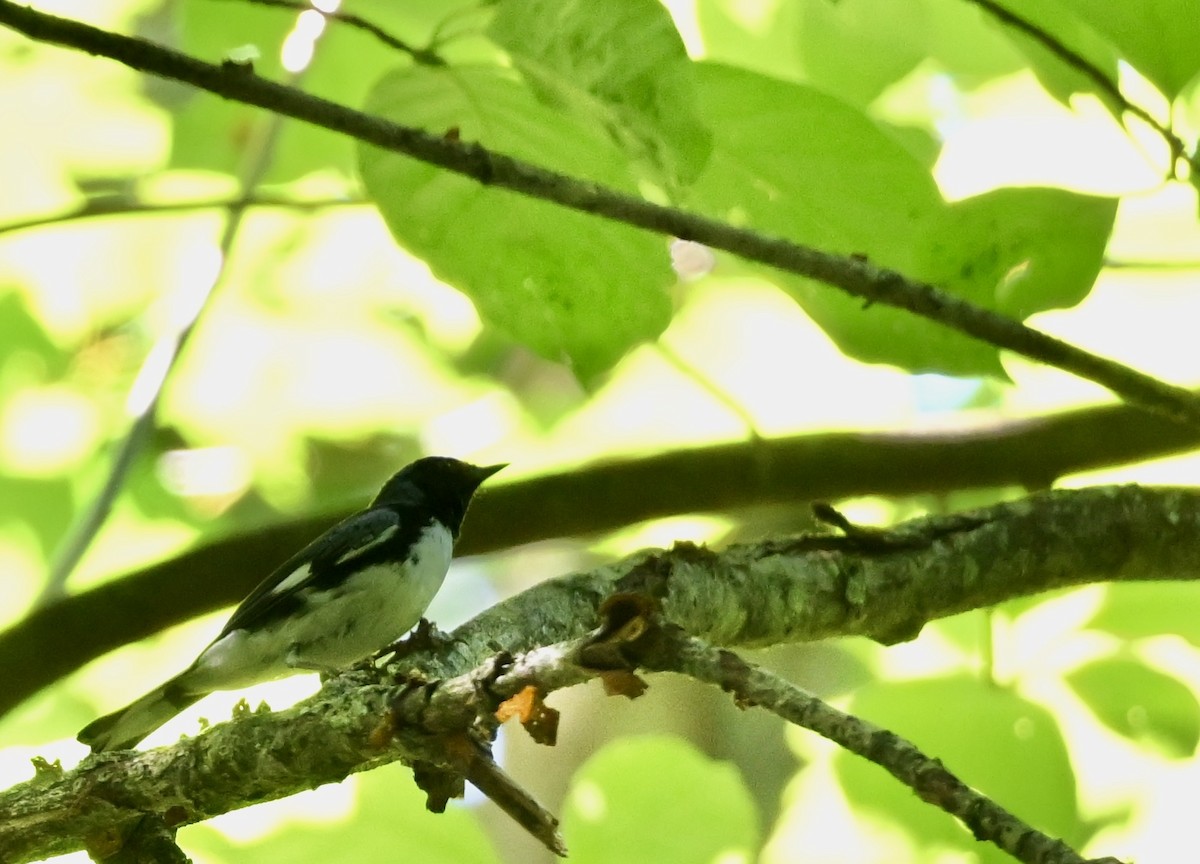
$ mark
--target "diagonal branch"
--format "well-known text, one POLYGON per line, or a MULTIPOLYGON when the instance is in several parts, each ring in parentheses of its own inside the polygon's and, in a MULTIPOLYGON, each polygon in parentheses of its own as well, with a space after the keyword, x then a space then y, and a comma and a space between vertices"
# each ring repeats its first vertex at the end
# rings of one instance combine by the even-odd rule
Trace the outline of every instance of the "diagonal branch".
POLYGON ((783 678, 750 663, 731 651, 717 649, 674 628, 665 628, 652 653, 640 658, 643 667, 657 671, 673 671, 716 686, 732 694, 739 705, 761 707, 792 723, 811 730, 855 754, 877 764, 914 791, 918 797, 959 819, 978 841, 989 841, 1025 864, 1086 864, 1085 859, 1062 841, 1049 836, 1027 824, 993 800, 968 786, 936 759, 924 754, 916 745, 894 733, 839 710, 783 678))
POLYGON ((1067 46, 1054 36, 994 0, 965 0, 984 10, 1003 23, 1023 33, 1044 47, 1061 61, 1087 78, 1099 92, 1113 102, 1121 112, 1131 114, 1149 125, 1167 144, 1171 157, 1171 172, 1175 172, 1180 160, 1186 161, 1192 172, 1200 172, 1200 157, 1188 153, 1184 141, 1168 126, 1157 120, 1149 111, 1125 97, 1116 83, 1110 80, 1103 71, 1085 57, 1067 46))
POLYGON ((728 647, 759 647, 857 635, 888 644, 915 638, 928 621, 1055 589, 1101 582, 1192 580, 1200 573, 1200 489, 1110 486, 1075 490, 1054 490, 968 512, 914 519, 889 530, 860 530, 849 536, 803 534, 729 546, 719 551, 682 542, 666 550, 644 551, 596 569, 550 579, 489 608, 453 633, 458 648, 450 657, 415 651, 405 662, 439 678, 459 675, 501 650, 518 655, 534 647, 579 638, 597 621, 603 601, 615 593, 631 592, 657 598, 664 618, 706 642, 728 647))
MULTIPOLYGON (((445 61, 434 50, 414 46, 360 15, 339 10, 327 11, 321 9, 321 13, 325 18, 336 21, 369 34, 387 46, 410 56, 415 62, 426 65, 439 66, 445 65, 445 61)), ((239 0, 244 2, 299 11, 313 10, 315 6, 308 0, 239 0)))
POLYGON ((1117 362, 1095 355, 930 285, 905 278, 902 274, 874 266, 860 257, 836 255, 779 238, 736 227, 711 218, 656 204, 443 135, 402 126, 255 76, 252 71, 234 64, 213 65, 155 44, 36 11, 7 0, 0 0, 0 22, 34 39, 109 57, 141 71, 187 83, 215 94, 309 122, 387 150, 402 153, 475 180, 577 210, 731 252, 735 255, 832 285, 866 301, 901 308, 981 340, 1101 384, 1128 401, 1177 420, 1200 426, 1200 400, 1186 389, 1162 382, 1117 362))
MULTIPOLYGON (((557 856, 567 854, 554 817, 495 763, 483 742, 494 735, 500 703, 532 684, 549 691, 585 682, 594 676, 576 660, 589 639, 579 638, 514 657, 502 651, 461 675, 433 681, 409 672, 393 677, 381 670, 360 666, 332 680, 314 699, 275 713, 243 712, 235 722, 217 725, 210 732, 169 747, 138 753, 123 751, 94 755, 69 772, 35 759, 36 778, 0 792, 0 862, 18 864, 85 848, 99 860, 142 860, 135 856, 149 844, 165 850, 173 843, 173 830, 246 805, 283 797, 398 760, 414 767, 417 783, 429 793, 429 809, 441 813, 447 793, 460 796, 463 775, 557 856)), ((412 669, 409 655, 396 665, 412 669)))

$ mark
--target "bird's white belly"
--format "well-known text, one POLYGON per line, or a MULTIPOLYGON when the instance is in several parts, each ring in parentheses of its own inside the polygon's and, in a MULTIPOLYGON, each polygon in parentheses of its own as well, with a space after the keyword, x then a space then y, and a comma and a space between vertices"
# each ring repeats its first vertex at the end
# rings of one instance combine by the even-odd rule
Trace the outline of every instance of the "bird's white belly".
POLYGON ((444 581, 452 553, 453 537, 441 525, 425 528, 406 563, 375 565, 355 574, 336 591, 315 595, 301 591, 307 605, 301 617, 282 620, 261 631, 235 630, 213 643, 198 659, 188 676, 190 685, 212 689, 232 689, 293 674, 306 668, 343 669, 367 657, 403 636, 421 617, 444 581))

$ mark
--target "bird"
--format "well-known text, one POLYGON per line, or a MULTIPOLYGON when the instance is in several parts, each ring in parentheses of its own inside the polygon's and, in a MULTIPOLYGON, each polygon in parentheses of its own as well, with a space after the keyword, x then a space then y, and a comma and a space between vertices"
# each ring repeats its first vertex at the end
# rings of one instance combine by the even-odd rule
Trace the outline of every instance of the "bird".
POLYGON ((395 642, 418 622, 444 581, 464 516, 478 487, 506 464, 481 467, 449 457, 431 456, 415 460, 391 477, 366 509, 357 512, 318 536, 259 583, 235 610, 216 637, 185 670, 122 709, 94 720, 79 732, 77 738, 96 752, 131 748, 171 718, 211 692, 240 688, 308 671, 330 673, 350 667, 395 642))

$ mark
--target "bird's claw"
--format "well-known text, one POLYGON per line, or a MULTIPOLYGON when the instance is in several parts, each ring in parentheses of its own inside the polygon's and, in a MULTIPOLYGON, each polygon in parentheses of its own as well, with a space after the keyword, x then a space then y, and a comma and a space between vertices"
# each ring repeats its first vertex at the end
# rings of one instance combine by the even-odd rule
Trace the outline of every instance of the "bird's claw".
POLYGON ((396 655, 391 659, 397 659, 421 651, 435 651, 462 640, 438 629, 436 625, 422 617, 411 631, 403 637, 384 648, 376 656, 376 660, 389 654, 396 655))

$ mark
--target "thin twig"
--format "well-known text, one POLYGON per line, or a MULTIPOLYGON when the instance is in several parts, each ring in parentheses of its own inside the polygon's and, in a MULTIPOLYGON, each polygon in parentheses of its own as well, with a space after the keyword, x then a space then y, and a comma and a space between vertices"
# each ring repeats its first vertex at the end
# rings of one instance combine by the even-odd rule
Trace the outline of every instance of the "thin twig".
POLYGON ((370 202, 358 196, 342 196, 307 199, 297 199, 289 196, 259 193, 247 198, 242 196, 200 199, 187 201, 155 202, 145 201, 123 194, 90 197, 74 209, 49 215, 28 218, 0 225, 0 235, 61 224, 85 219, 111 216, 168 213, 216 209, 227 210, 242 201, 246 207, 261 208, 273 207, 292 209, 304 212, 343 206, 361 206, 370 202))
POLYGON ((654 670, 677 672, 714 685, 732 694, 741 705, 762 707, 793 723, 821 735, 849 751, 876 763, 914 791, 921 800, 936 806, 963 822, 977 840, 987 840, 1025 864, 1085 864, 1086 860, 1066 844, 1035 829, 986 796, 969 787, 937 760, 922 753, 916 745, 893 733, 833 707, 785 679, 749 663, 731 651, 715 648, 673 627, 666 627, 651 657, 642 658, 643 665, 654 670))
POLYGON ((1171 155, 1172 177, 1180 159, 1184 160, 1194 172, 1200 171, 1200 158, 1187 152, 1186 144, 1170 127, 1160 122, 1144 108, 1126 98, 1116 83, 1110 80, 1105 73, 1081 54, 1068 47, 1056 37, 1001 5, 993 0, 966 0, 985 10, 998 20, 1020 31, 1039 43, 1059 59, 1091 81, 1096 89, 1113 101, 1120 110, 1135 116, 1147 124, 1161 136, 1168 146, 1171 155))
POLYGON ((701 388, 718 403, 734 414, 745 427, 749 438, 758 442, 764 438, 757 426, 752 412, 734 395, 716 383, 711 377, 682 355, 664 339, 659 339, 653 344, 658 354, 675 369, 701 388))
POLYGON ((838 255, 734 226, 711 218, 652 203, 588 181, 543 168, 446 135, 399 125, 261 78, 244 69, 211 64, 140 39, 125 36, 0 0, 0 22, 36 40, 72 47, 111 58, 142 71, 187 83, 216 94, 290 116, 495 186, 556 203, 568 208, 728 251, 735 255, 832 285, 867 301, 901 308, 981 340, 1103 385, 1129 402, 1200 428, 1200 398, 1182 387, 1167 384, 1120 363, 1095 355, 930 285, 906 279, 902 274, 875 266, 860 257, 838 255))
MULTIPOLYGON (((269 113, 256 130, 247 146, 239 184, 241 193, 229 207, 225 226, 218 244, 220 258, 217 270, 202 288, 190 290, 180 306, 184 310, 156 340, 134 380, 127 403, 127 411, 134 420, 115 453, 103 486, 84 512, 75 520, 53 562, 38 601, 41 606, 64 596, 67 581, 104 524, 136 459, 150 438, 156 422, 157 409, 167 380, 215 292, 224 282, 234 244, 253 200, 254 191, 262 182, 275 156, 279 135, 286 117, 277 113, 269 113)), ((303 74, 303 70, 288 74, 288 85, 298 84, 303 74)))
MULTIPOLYGON (((374 23, 356 14, 339 11, 328 11, 320 10, 322 15, 327 18, 367 32, 389 47, 409 55, 417 63, 433 66, 445 66, 445 61, 433 50, 416 47, 390 33, 374 23)), ((239 0, 242 2, 301 11, 312 10, 314 5, 307 0, 239 0)))
POLYGON ((560 857, 566 857, 567 853, 565 844, 557 829, 558 820, 526 790, 518 784, 491 759, 490 755, 480 754, 468 766, 467 778, 478 790, 550 851, 560 857))
POLYGON ((1200 260, 1146 260, 1106 258, 1103 263, 1104 268, 1117 270, 1178 271, 1200 270, 1200 260))

